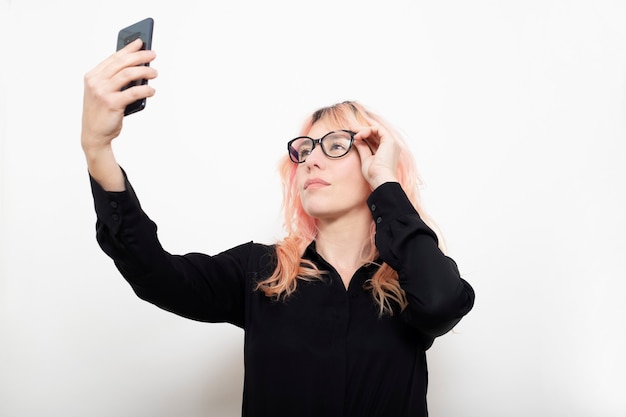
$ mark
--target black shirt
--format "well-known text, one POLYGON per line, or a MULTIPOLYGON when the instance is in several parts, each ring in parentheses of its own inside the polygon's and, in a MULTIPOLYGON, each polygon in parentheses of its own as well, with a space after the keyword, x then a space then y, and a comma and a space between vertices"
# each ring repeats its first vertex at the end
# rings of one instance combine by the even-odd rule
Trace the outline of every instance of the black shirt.
POLYGON ((229 322, 245 330, 244 352, 245 374, 242 416, 305 417, 426 416, 427 369, 425 351, 432 345, 434 338, 447 332, 473 307, 474 293, 470 285, 460 277, 456 264, 439 250, 435 234, 421 219, 398 183, 386 183, 374 190, 367 202, 376 223, 376 245, 380 255, 378 262, 386 262, 398 272, 401 286, 406 293, 409 305, 402 313, 396 306, 395 315, 379 317, 377 304, 364 284, 378 268, 375 264, 364 265, 354 274, 347 290, 337 272, 316 252, 314 241, 302 256, 329 273, 321 280, 310 281, 299 280, 296 292, 284 301, 276 301, 253 289, 256 282, 271 275, 275 265, 275 246, 249 242, 213 256, 196 253, 172 255, 162 249, 157 236, 157 227, 144 212, 128 180, 125 192, 105 192, 92 178, 91 182, 97 216, 97 240, 139 297, 176 314, 195 320, 210 322, 229 322))

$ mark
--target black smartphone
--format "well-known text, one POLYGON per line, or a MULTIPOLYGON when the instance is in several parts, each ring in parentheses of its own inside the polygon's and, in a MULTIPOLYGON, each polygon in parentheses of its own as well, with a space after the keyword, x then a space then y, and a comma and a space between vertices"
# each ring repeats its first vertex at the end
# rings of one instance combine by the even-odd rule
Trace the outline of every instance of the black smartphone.
MULTIPOLYGON (((152 37, 154 24, 154 20, 151 18, 147 18, 120 30, 118 34, 117 45, 117 50, 121 49, 138 38, 142 39, 143 43, 142 49, 150 50, 152 45, 152 37)), ((124 116, 135 113, 144 109, 146 105, 146 99, 144 98, 136 101, 128 105, 125 109, 124 116)), ((149 81, 145 79, 131 81, 129 84, 122 88, 122 91, 128 88, 138 85, 145 85, 149 81)), ((149 63, 144 64, 148 67, 149 63)))

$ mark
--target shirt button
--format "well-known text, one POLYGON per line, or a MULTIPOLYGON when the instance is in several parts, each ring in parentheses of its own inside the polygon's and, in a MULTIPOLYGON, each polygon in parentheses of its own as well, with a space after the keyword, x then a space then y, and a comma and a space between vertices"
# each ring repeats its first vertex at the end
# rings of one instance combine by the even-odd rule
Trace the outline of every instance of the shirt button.
POLYGON ((382 217, 378 217, 376 220, 377 225, 378 224, 382 222, 382 217))
POLYGON ((114 213, 112 216, 113 220, 118 221, 120 217, 119 216, 117 213, 114 213))
POLYGON ((374 211, 376 211, 377 207, 376 208, 376 204, 372 204, 371 206, 371 210, 374 211))
POLYGON ((110 205, 112 208, 116 208, 118 207, 118 203, 116 201, 112 201, 111 200, 110 205))

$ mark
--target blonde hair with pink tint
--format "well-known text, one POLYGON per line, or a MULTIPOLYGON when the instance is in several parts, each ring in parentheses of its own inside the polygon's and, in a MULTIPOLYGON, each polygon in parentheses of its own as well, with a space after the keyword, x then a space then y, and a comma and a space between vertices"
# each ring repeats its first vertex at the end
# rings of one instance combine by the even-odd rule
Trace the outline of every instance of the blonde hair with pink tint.
MULTIPOLYGON (((321 278, 324 272, 319 270, 312 262, 301 258, 305 250, 316 237, 317 231, 316 220, 304 211, 297 188, 295 178, 297 165, 286 154, 279 163, 279 171, 282 179, 283 193, 284 226, 287 233, 286 237, 276 244, 277 265, 272 275, 257 284, 257 289, 263 291, 265 295, 279 299, 285 299, 296 290, 298 280, 316 280, 321 278)), ((382 126, 397 139, 402 148, 398 162, 397 175, 400 184, 407 196, 422 218, 433 230, 437 231, 434 223, 426 214, 421 205, 419 191, 422 183, 413 158, 405 142, 399 132, 381 117, 354 101, 346 101, 332 106, 321 108, 307 118, 300 131, 300 135, 306 135, 317 121, 323 119, 332 126, 346 129, 352 126, 368 126, 373 124, 367 120, 372 120, 377 124, 382 126)), ((406 296, 399 284, 397 272, 384 262, 366 285, 378 305, 380 315, 393 315, 393 303, 397 303, 402 310, 407 306, 406 296)), ((373 219, 370 226, 370 241, 364 254, 363 263, 373 263, 379 255, 374 242, 375 232, 375 224, 373 219)), ((368 143, 374 152, 380 143, 368 143)))

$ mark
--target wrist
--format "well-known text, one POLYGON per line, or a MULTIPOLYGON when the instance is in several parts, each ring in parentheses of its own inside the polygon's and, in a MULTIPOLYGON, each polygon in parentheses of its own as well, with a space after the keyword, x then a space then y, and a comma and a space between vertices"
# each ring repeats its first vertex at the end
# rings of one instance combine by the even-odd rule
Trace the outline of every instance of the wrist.
POLYGON ((125 185, 124 177, 113 153, 112 147, 109 144, 104 146, 83 146, 83 150, 86 158, 88 170, 94 180, 99 183, 102 188, 107 191, 125 191, 125 185))
POLYGON ((370 182, 371 187, 372 185, 372 189, 375 189, 384 184, 388 182, 399 182, 396 176, 392 175, 388 175, 386 176, 382 176, 375 178, 373 178, 370 182))
POLYGON ((83 138, 81 142, 81 145, 86 158, 89 161, 94 161, 102 158, 106 158, 113 157, 113 152, 111 144, 109 143, 105 145, 95 144, 91 143, 83 138))

